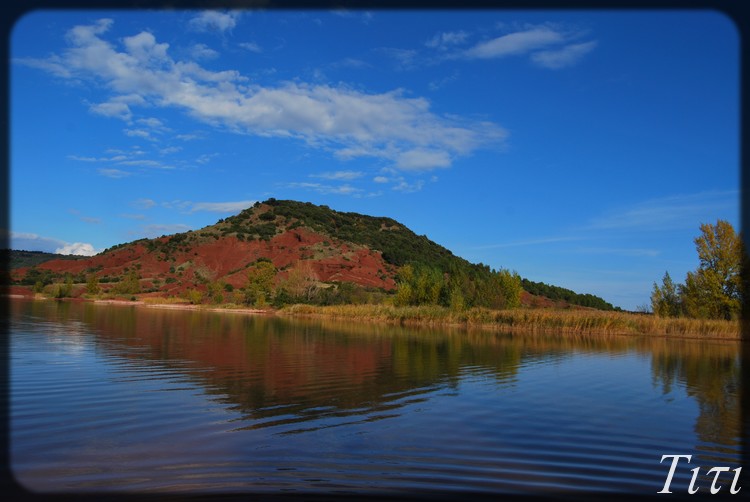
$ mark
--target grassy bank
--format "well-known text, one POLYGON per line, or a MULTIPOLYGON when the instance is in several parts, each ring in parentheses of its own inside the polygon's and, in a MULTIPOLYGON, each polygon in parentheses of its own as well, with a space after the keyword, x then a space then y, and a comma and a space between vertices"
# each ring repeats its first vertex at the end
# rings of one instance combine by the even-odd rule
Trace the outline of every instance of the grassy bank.
POLYGON ((651 315, 583 310, 526 309, 496 310, 475 308, 464 311, 457 311, 437 306, 396 307, 389 305, 354 305, 326 306, 294 305, 281 309, 278 313, 282 315, 322 317, 371 322, 384 322, 408 325, 453 325, 490 328, 511 332, 537 332, 588 335, 641 335, 702 338, 739 339, 741 334, 739 321, 707 320, 680 318, 663 318, 651 315))

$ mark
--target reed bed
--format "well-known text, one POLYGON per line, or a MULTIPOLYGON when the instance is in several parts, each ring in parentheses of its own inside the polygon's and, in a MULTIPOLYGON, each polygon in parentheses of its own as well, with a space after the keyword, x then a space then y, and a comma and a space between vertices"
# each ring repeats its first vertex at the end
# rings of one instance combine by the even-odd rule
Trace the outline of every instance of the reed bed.
POLYGON ((495 310, 480 308, 457 311, 438 306, 411 306, 397 307, 390 305, 349 305, 327 306, 293 305, 282 309, 277 313, 284 315, 336 318, 361 321, 397 323, 404 325, 453 325, 499 329, 509 332, 526 332, 555 333, 569 335, 643 335, 668 337, 713 338, 736 340, 741 338, 740 321, 690 319, 686 318, 663 318, 651 315, 590 310, 534 309, 523 309, 495 310))

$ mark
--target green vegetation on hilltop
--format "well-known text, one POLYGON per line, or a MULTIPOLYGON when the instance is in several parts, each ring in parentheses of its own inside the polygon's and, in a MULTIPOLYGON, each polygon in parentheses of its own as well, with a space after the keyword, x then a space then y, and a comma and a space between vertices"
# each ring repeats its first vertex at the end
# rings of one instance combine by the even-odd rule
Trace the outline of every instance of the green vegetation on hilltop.
POLYGON ((2 250, 3 263, 7 263, 9 271, 20 268, 31 267, 55 259, 76 260, 85 259, 85 256, 71 255, 66 255, 37 251, 15 250, 2 250))
MULTIPOLYGON (((418 235, 391 218, 369 216, 351 212, 339 212, 324 206, 288 200, 270 199, 225 220, 232 228, 242 229, 244 221, 253 215, 261 205, 271 206, 269 210, 260 214, 257 219, 266 222, 275 221, 277 216, 288 223, 290 230, 300 225, 343 241, 363 245, 382 252, 383 258, 387 263, 397 266, 415 262, 446 269, 457 262, 469 267, 469 262, 454 255, 447 249, 422 236, 418 235)), ((266 227, 274 223, 264 225, 253 225, 255 233, 263 232, 270 233, 266 227)))
POLYGON ((548 298, 557 301, 564 301, 570 304, 575 305, 594 308, 607 311, 616 310, 620 310, 601 298, 590 294, 580 294, 568 289, 539 282, 534 282, 526 279, 522 279, 522 286, 524 290, 531 294, 548 298))

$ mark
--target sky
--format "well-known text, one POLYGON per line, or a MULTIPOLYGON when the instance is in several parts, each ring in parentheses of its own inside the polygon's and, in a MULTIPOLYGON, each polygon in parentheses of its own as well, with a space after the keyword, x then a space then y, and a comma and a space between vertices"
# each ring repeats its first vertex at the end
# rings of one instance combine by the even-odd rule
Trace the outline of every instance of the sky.
POLYGON ((307 10, 37 10, 19 19, 10 34, 10 244, 15 249, 91 255, 121 243, 202 228, 267 198, 299 200, 363 214, 391 217, 471 262, 517 271, 523 278, 597 295, 622 308, 634 311, 650 304, 651 287, 668 272, 677 283, 699 264, 694 242, 701 224, 727 220, 739 230, 739 36, 731 20, 714 11, 518 10, 307 10))

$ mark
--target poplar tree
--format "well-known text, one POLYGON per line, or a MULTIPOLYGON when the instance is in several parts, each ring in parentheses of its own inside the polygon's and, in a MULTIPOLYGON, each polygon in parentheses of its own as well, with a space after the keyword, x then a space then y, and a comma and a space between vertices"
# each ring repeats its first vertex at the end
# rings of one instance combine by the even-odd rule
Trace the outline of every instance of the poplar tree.
POLYGON ((741 239, 729 222, 719 219, 715 225, 705 224, 700 225, 701 235, 694 240, 700 261, 697 271, 688 273, 683 291, 683 298, 688 315, 692 317, 734 319, 739 317, 742 299, 742 291, 741 268, 745 253, 741 239))
POLYGON ((678 317, 682 312, 682 302, 680 296, 680 292, 682 288, 675 285, 668 272, 665 272, 661 287, 654 283, 651 298, 652 309, 653 313, 661 317, 678 317))

